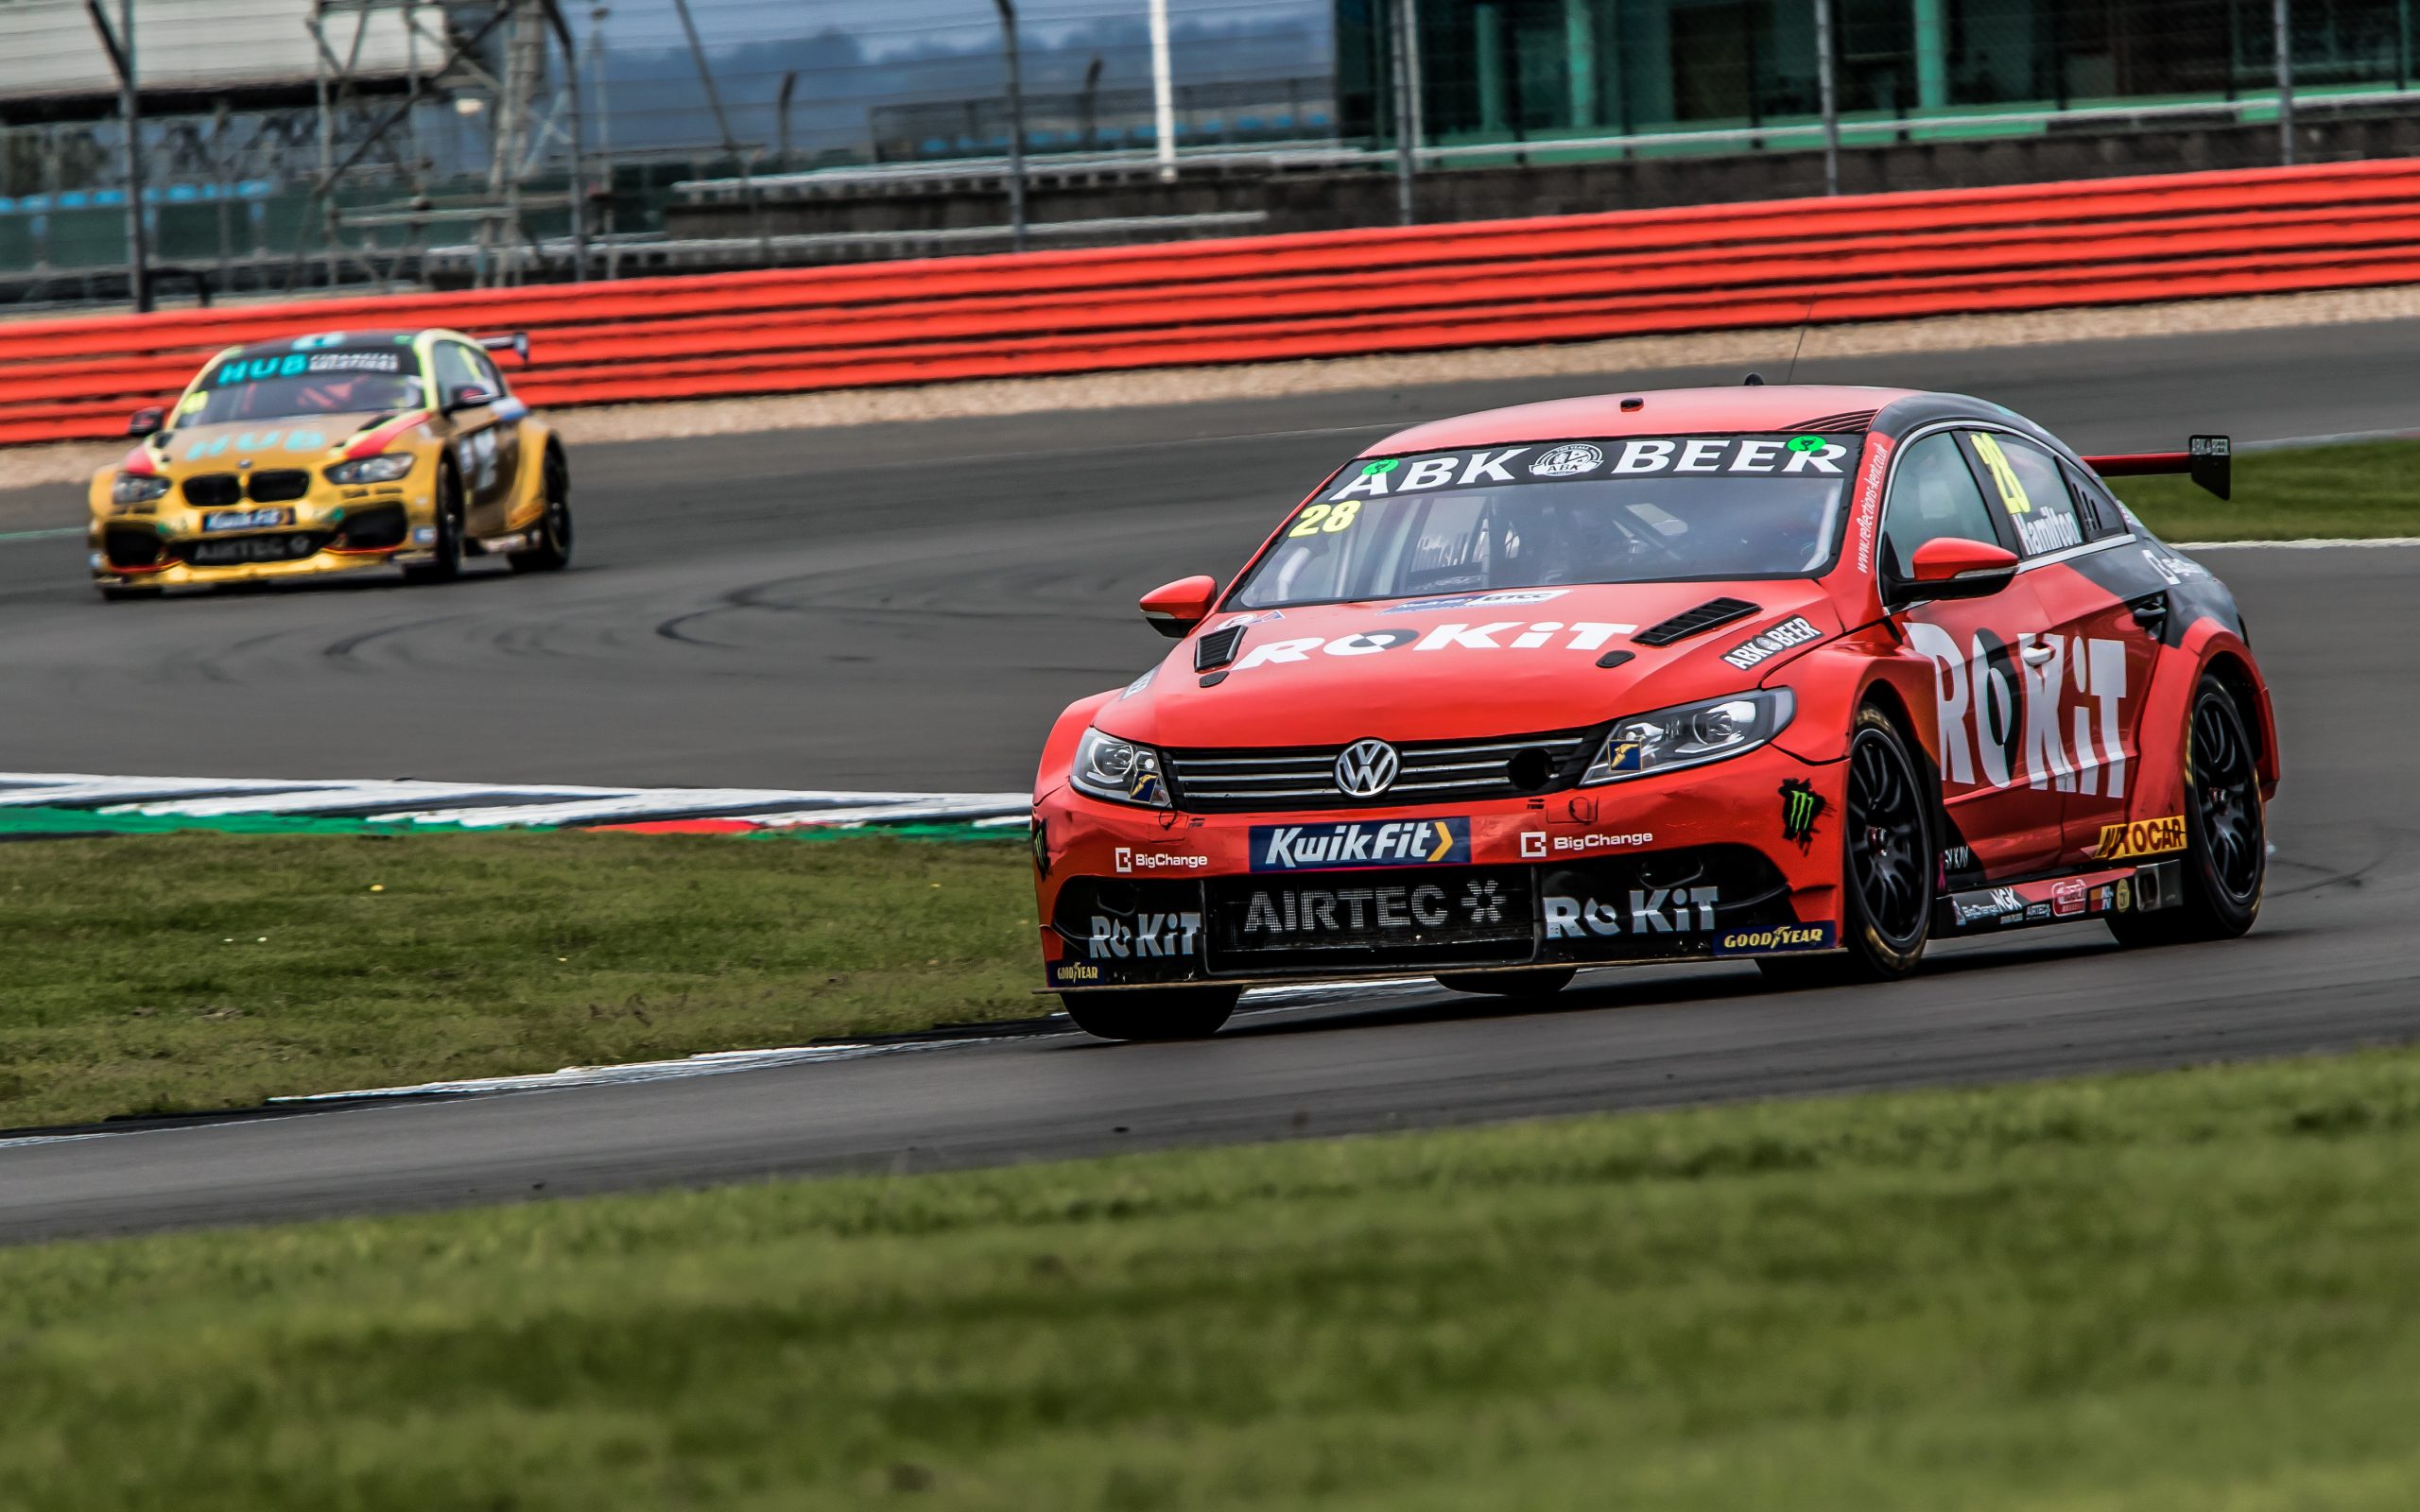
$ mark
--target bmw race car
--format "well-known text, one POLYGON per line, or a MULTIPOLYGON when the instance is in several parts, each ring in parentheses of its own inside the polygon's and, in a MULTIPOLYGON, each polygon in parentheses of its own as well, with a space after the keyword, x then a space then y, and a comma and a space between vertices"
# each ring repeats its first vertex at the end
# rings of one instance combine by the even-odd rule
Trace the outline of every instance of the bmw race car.
POLYGON ((1175 581, 1142 599, 1145 616, 1182 644, 1133 682, 1067 708, 1048 738, 1037 780, 1032 834, 1046 980, 1082 1028, 1108 1038, 1167 1039, 1215 1032, 1246 985, 1426 973, 1451 988, 1512 995, 1551 994, 1583 966, 1749 957, 1780 984, 1905 976, 1933 940, 2098 919, 2129 944, 2240 936, 2257 916, 2265 881, 2264 810, 2280 775, 2271 699, 2233 596, 2205 568, 2160 541, 2104 486, 2108 475, 2175 471, 2226 494, 2227 438, 2196 436, 2186 453, 2085 458, 2015 413, 1961 395, 1848 387, 1750 386, 1561 401, 1492 411, 1402 431, 1327 478, 1222 591, 1206 576, 1175 581))
POLYGON ((514 570, 557 570, 569 564, 572 543, 568 469, 559 438, 511 393, 492 354, 510 350, 527 358, 525 335, 475 338, 446 330, 332 332, 228 350, 210 360, 171 408, 138 410, 128 427, 138 442, 118 464, 96 472, 90 487, 90 571, 105 598, 155 595, 167 587, 312 576, 398 565, 413 582, 452 579, 467 556, 503 555, 514 570))

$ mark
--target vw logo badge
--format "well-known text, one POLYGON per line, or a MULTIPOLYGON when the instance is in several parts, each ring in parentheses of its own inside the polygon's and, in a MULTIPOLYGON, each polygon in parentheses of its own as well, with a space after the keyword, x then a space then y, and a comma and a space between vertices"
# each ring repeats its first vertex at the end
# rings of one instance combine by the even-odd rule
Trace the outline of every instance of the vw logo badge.
POLYGON ((1339 755, 1334 767, 1334 777, 1340 790, 1346 796, 1364 799, 1377 797, 1391 786, 1398 775, 1399 758, 1393 747, 1379 739, 1363 739, 1349 746, 1339 755))

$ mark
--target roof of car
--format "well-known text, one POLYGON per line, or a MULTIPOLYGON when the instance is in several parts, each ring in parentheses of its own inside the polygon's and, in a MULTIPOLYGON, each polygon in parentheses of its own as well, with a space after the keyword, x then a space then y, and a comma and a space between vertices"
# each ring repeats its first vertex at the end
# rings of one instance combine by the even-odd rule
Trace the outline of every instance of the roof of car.
POLYGON ((1374 456, 1503 443, 1538 442, 1571 438, 1708 433, 1862 431, 1873 413, 1916 390, 1852 386, 1740 385, 1728 387, 1630 391, 1557 400, 1500 408, 1424 423, 1396 433, 1369 447, 1362 455, 1374 456))
POLYGON ((359 347, 410 344, 432 327, 388 328, 302 333, 270 340, 242 344, 237 350, 246 356, 283 353, 298 350, 297 343, 306 341, 316 346, 359 347))

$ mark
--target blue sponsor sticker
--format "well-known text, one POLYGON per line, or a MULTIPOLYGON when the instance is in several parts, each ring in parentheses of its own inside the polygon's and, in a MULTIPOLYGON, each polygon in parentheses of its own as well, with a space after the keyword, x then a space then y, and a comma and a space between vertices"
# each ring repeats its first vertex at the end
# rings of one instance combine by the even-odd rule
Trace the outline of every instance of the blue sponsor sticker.
POLYGON ((202 530, 206 533, 270 527, 293 524, 293 510, 281 507, 262 507, 251 509, 223 509, 205 514, 202 521, 202 530))
POLYGON ((1250 832, 1250 868, 1255 873, 1458 864, 1471 860, 1469 819, 1462 817, 1381 821, 1352 821, 1290 825, 1253 826, 1250 832))
POLYGON ((1761 954, 1833 949, 1836 945, 1836 926, 1829 921, 1811 924, 1791 923, 1727 928, 1715 934, 1714 954, 1719 956, 1761 954))

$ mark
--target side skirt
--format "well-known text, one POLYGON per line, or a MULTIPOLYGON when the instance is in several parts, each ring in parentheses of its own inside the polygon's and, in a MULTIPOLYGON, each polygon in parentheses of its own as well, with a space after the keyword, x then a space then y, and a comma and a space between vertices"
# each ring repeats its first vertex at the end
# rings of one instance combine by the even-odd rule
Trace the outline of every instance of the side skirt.
POLYGON ((1949 893, 1937 903, 1933 933, 1938 937, 1963 937, 2017 928, 2066 922, 2116 913, 2152 912, 2182 904, 2182 862, 2172 859, 2137 866, 2093 870, 2069 876, 2001 885, 1949 893))

